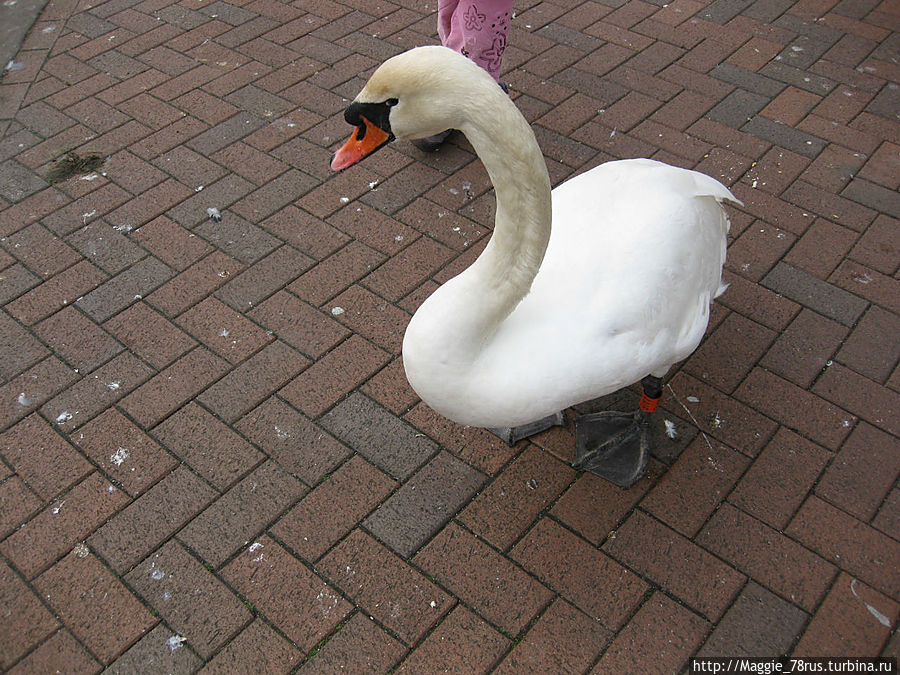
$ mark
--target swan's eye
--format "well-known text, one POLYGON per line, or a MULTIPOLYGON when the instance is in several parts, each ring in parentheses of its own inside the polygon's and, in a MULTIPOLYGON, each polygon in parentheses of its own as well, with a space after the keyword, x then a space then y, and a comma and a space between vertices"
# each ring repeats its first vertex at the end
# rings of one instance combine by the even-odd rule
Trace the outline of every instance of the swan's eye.
POLYGON ((387 99, 385 103, 390 107, 392 107, 398 104, 399 100, 396 98, 389 98, 391 99, 387 99))

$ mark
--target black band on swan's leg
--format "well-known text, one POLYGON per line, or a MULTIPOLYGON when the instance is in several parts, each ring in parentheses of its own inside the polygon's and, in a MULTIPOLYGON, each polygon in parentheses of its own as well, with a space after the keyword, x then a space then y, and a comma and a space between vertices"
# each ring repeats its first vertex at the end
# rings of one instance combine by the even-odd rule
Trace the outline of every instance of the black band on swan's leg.
POLYGON ((641 380, 644 393, 648 395, 648 397, 657 399, 662 397, 662 378, 659 378, 652 375, 648 375, 641 380))

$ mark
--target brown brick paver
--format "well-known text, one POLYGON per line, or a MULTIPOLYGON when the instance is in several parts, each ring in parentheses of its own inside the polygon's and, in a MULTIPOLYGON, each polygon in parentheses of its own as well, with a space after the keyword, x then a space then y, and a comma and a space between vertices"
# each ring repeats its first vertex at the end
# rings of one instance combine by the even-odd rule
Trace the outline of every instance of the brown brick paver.
POLYGON ((337 591, 326 584, 285 549, 266 536, 255 541, 223 570, 223 577, 289 638, 304 651, 308 651, 333 630, 352 611, 352 606, 337 591))
POLYGON ((227 586, 175 540, 170 541, 123 577, 137 595, 156 611, 163 620, 182 636, 189 640, 189 646, 203 658, 208 659, 240 631, 252 618, 250 611, 227 586), (207 615, 207 606, 218 607, 214 616, 207 615))
MULTIPOLYGON (((431 156, 398 141, 360 166, 336 176, 327 163, 349 131, 342 111, 381 61, 409 47, 437 43, 435 2, 340 0, 213 0, 145 2, 52 0, 36 12, 0 81, 0 671, 51 672, 680 673, 694 656, 898 656, 900 608, 900 118, 897 3, 800 0, 516 0, 502 78, 539 139, 554 184, 608 159, 648 156, 702 171, 726 183, 744 203, 733 207, 725 292, 714 304, 706 340, 671 376, 653 426, 654 452, 645 478, 628 491, 572 469, 572 422, 510 448, 489 433, 451 423, 421 403, 406 381, 400 351, 406 324, 428 294, 475 260, 492 233, 494 199, 486 172, 460 135, 431 156), (50 185, 47 171, 67 151, 104 157, 98 171, 50 185)), ((584 408, 636 400, 631 389, 584 408)))
POLYGON ((104 663, 110 663, 138 638, 156 624, 157 620, 110 570, 82 547, 73 549, 68 555, 34 581, 34 585, 75 636, 104 663))

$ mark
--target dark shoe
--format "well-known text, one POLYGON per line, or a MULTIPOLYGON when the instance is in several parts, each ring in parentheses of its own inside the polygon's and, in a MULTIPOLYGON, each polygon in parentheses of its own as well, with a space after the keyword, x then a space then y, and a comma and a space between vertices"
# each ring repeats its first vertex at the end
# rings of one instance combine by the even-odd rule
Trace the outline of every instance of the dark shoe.
POLYGON ((411 141, 416 147, 425 152, 433 152, 437 151, 452 132, 452 130, 447 130, 436 135, 420 139, 415 139, 411 141))

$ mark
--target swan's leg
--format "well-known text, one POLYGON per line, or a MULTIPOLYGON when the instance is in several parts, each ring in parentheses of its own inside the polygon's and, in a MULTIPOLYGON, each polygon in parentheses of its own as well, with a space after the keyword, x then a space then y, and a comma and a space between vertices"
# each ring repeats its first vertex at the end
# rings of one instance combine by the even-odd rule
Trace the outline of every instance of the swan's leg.
POLYGON ((543 431, 553 426, 559 426, 564 424, 564 416, 562 412, 559 412, 529 423, 515 427, 487 429, 489 431, 503 440, 509 445, 513 445, 520 440, 543 431))
POLYGON ((633 413, 605 412, 582 416, 575 420, 576 438, 576 458, 572 465, 577 469, 589 471, 625 488, 630 487, 643 477, 650 455, 650 435, 649 422, 651 413, 655 410, 662 395, 662 379, 653 375, 649 375, 642 380, 643 391, 639 409, 633 413))

